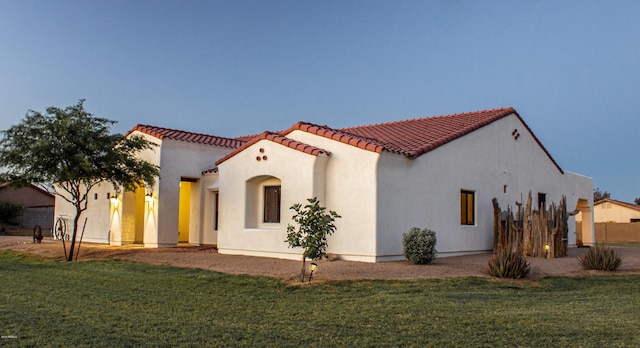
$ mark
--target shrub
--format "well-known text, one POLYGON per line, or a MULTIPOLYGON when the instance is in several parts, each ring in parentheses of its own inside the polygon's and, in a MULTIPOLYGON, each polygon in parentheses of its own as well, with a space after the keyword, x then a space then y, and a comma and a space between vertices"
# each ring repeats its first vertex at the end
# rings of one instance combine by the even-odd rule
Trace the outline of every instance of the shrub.
POLYGON ((614 250, 608 247, 600 245, 591 248, 583 255, 578 259, 585 270, 593 270, 614 271, 622 264, 622 257, 614 250))
POLYGON ((409 231, 403 234, 403 248, 404 256, 411 262, 415 264, 429 264, 435 260, 437 251, 435 248, 437 240, 436 239, 436 232, 428 229, 420 229, 416 227, 412 227, 409 231))
POLYGON ((0 224, 18 225, 22 222, 20 220, 24 207, 18 204, 6 201, 0 201, 0 224))
POLYGON ((530 266, 523 254, 507 250, 501 250, 490 259, 485 268, 490 275, 499 278, 523 279, 530 273, 530 266))

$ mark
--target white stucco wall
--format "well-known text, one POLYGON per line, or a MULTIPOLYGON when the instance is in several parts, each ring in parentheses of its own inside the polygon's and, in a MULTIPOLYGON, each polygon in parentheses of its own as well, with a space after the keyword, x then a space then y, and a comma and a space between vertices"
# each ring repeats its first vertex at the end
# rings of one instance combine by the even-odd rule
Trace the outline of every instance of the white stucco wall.
MULTIPOLYGON (((83 212, 80 218, 77 239, 80 239, 85 219, 85 217, 87 221, 83 238, 83 242, 100 243, 108 244, 110 232, 110 202, 106 194, 113 191, 113 187, 108 183, 102 183, 93 188, 88 198, 87 207, 87 211, 83 212)), ((67 232, 71 234, 73 226, 73 220, 76 212, 74 206, 61 198, 56 198, 54 216, 55 221, 60 217, 67 219, 67 232)))
POLYGON ((162 247, 175 246, 178 241, 178 222, 180 183, 181 177, 196 179, 192 187, 191 212, 189 239, 190 243, 195 245, 205 243, 200 239, 201 231, 200 215, 202 211, 201 200, 202 186, 200 182, 202 172, 213 167, 215 162, 234 149, 195 143, 165 139, 162 144, 162 150, 160 159, 161 175, 158 182, 157 201, 154 210, 157 217, 157 233, 148 230, 145 236, 145 246, 154 247, 162 247))
POLYGON ((302 250, 289 249, 286 241, 286 228, 294 213, 289 207, 296 203, 305 203, 307 198, 317 196, 322 202, 325 196, 324 175, 328 157, 323 154, 316 156, 298 151, 268 140, 261 140, 219 165, 219 191, 220 195, 218 243, 218 251, 223 254, 236 254, 299 259, 302 250), (279 184, 281 189, 280 223, 262 223, 262 184, 279 184))
POLYGON ((376 225, 379 218, 376 214, 376 200, 377 194, 376 183, 378 179, 376 170, 380 155, 376 153, 316 135, 302 131, 296 130, 286 136, 304 143, 310 144, 331 152, 331 156, 326 169, 326 196, 325 205, 327 209, 335 211, 343 217, 336 220, 336 233, 328 238, 328 252, 340 255, 341 259, 356 261, 376 262, 376 225))
MULTIPOLYGON (((437 233, 437 249, 440 256, 490 250, 493 243, 493 208, 491 200, 496 196, 503 211, 509 205, 515 208, 515 202, 527 197, 528 191, 532 192, 533 202, 537 205, 537 193, 546 193, 547 205, 560 200, 563 194, 567 197, 567 210, 574 210, 579 198, 589 199, 592 195, 592 180, 569 173, 563 174, 558 170, 517 117, 513 115, 504 118, 431 151, 413 160, 400 156, 386 153, 380 158, 378 170, 378 226, 378 260, 402 259, 402 234, 413 226, 432 229, 437 233), (475 225, 460 225, 460 194, 461 190, 475 191, 475 225), (520 135, 516 141, 512 134, 515 128, 520 135), (506 184, 507 192, 503 192, 506 184)), ((575 244, 575 224, 570 223, 570 236, 575 244)))

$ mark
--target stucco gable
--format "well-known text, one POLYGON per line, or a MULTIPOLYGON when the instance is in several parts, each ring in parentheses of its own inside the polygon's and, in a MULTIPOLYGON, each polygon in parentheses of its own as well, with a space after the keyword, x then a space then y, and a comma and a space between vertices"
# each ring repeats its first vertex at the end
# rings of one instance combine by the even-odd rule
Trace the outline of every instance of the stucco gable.
POLYGON ((191 132, 172 129, 154 126, 138 124, 130 131, 126 134, 127 136, 137 131, 153 136, 161 140, 165 139, 169 139, 188 142, 231 148, 237 148, 246 142, 240 139, 233 139, 210 135, 191 132))
POLYGON ((320 148, 307 144, 288 138, 276 133, 266 131, 261 134, 253 138, 235 150, 220 159, 216 162, 216 166, 220 164, 258 142, 262 140, 267 140, 290 148, 301 152, 315 156, 322 154, 330 155, 330 152, 320 148))

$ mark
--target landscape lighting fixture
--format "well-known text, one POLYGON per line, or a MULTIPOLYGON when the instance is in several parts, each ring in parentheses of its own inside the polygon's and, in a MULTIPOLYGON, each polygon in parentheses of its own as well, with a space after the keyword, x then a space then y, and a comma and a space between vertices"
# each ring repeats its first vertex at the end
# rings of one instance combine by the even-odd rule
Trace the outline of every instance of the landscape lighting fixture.
POLYGON ((308 282, 311 282, 313 274, 313 273, 316 269, 317 268, 317 264, 315 263, 311 263, 310 270, 311 271, 310 274, 308 282))

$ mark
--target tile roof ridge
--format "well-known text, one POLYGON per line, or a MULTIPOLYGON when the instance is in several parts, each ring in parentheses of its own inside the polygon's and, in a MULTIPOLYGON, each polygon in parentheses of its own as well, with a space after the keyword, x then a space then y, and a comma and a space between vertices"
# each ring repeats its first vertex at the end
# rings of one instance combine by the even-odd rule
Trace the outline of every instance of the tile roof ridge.
POLYGON ((347 131, 343 129, 332 128, 326 125, 320 125, 304 121, 299 121, 288 129, 280 133, 285 135, 288 134, 295 130, 299 130, 328 138, 369 150, 379 152, 384 149, 387 149, 389 144, 381 140, 356 134, 347 131), (344 137, 350 138, 345 140, 344 137))
POLYGON ((455 117, 463 116, 468 115, 495 112, 504 112, 505 114, 516 113, 516 110, 512 107, 500 107, 502 108, 497 108, 481 110, 458 113, 454 113, 442 115, 438 115, 421 117, 417 117, 408 119, 391 121, 384 122, 364 125, 353 126, 339 129, 345 131, 351 129, 357 129, 378 126, 390 125, 406 123, 407 122, 418 121, 426 119, 437 119, 455 117))
POLYGON ((284 146, 298 151, 316 156, 323 154, 330 156, 331 152, 287 137, 280 132, 274 132, 266 130, 243 144, 225 156, 216 161, 215 165, 217 166, 230 158, 243 151, 247 148, 262 140, 268 140, 284 146))
POLYGON ((234 140, 238 140, 243 141, 239 139, 221 136, 210 134, 191 131, 172 128, 143 124, 138 124, 131 130, 153 129, 157 129, 174 132, 190 134, 203 136, 223 139, 234 140))
POLYGON ((139 131, 152 136, 161 140, 165 138, 182 141, 226 147, 237 148, 246 142, 246 140, 219 136, 215 135, 169 128, 165 127, 142 124, 138 124, 128 132, 125 136, 128 136, 135 131, 139 131))

